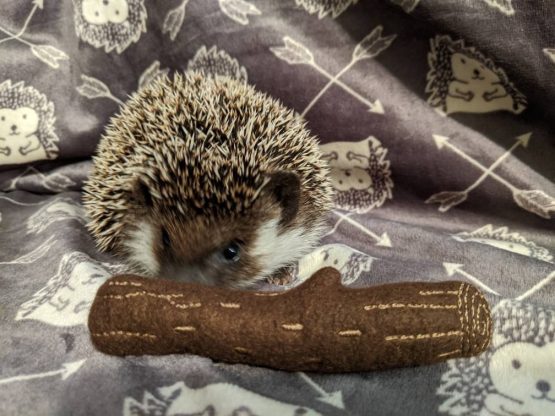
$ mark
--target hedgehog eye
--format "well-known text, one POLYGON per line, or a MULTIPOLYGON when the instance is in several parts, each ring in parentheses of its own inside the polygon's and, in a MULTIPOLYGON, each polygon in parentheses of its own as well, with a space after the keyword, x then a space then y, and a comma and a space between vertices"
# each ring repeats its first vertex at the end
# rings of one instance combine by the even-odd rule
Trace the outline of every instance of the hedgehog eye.
POLYGON ((237 262, 240 258, 241 246, 240 248, 239 242, 235 241, 233 241, 227 245, 221 252, 222 257, 228 262, 237 262))
POLYGON ((513 361, 512 359, 512 364, 513 368, 518 369, 521 367, 521 364, 519 360, 514 359, 513 361))
POLYGON ((5 116, 1 116, 0 119, 1 121, 5 121, 5 116))
POLYGON ((169 234, 166 229, 165 227, 162 227, 161 233, 162 237, 162 242, 165 249, 168 249, 171 245, 171 240, 169 234))

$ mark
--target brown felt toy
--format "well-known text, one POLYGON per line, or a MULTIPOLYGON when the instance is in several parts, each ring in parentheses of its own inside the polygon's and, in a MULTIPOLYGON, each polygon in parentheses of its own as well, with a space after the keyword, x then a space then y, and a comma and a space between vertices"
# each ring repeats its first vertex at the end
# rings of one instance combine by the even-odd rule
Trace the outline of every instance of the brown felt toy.
POLYGON ((108 280, 98 291, 89 316, 89 327, 93 343, 101 352, 118 355, 190 353, 209 357, 217 361, 256 365, 291 371, 354 372, 436 363, 452 358, 473 356, 484 351, 491 341, 492 323, 488 303, 477 289, 468 283, 454 281, 435 283, 400 283, 353 289, 342 286, 339 272, 331 267, 317 272, 306 282, 288 292, 246 292, 158 279, 150 279, 129 275, 117 276, 108 280))

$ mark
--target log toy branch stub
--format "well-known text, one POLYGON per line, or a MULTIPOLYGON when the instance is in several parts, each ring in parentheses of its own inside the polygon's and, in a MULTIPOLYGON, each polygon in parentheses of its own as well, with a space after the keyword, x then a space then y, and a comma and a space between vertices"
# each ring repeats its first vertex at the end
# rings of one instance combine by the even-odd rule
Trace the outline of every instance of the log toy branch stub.
POLYGON ((339 272, 331 267, 319 271, 303 284, 289 291, 279 292, 245 292, 159 279, 150 279, 129 275, 116 276, 108 280, 98 291, 89 316, 89 327, 93 344, 101 352, 123 356, 127 355, 189 353, 205 356, 221 362, 250 364, 291 371, 354 372, 437 363, 447 359, 477 355, 487 348, 491 340, 492 324, 489 305, 478 289, 467 283, 454 281, 434 283, 400 283, 353 289, 342 286, 339 272))

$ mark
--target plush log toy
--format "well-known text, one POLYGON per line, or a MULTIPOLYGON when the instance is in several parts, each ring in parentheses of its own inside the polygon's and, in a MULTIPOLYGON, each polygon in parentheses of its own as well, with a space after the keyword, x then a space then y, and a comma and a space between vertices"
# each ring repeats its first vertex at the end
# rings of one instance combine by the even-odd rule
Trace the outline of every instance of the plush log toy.
POLYGON ((492 325, 488 303, 476 288, 466 283, 453 281, 436 283, 401 283, 353 289, 342 286, 339 271, 324 267, 303 284, 289 291, 277 292, 255 292, 237 291, 195 284, 125 275, 110 278, 98 291, 89 316, 89 327, 94 345, 102 352, 117 355, 188 353, 206 356, 218 361, 256 365, 291 371, 354 372, 434 363, 457 357, 468 357, 483 352, 491 341, 492 325))

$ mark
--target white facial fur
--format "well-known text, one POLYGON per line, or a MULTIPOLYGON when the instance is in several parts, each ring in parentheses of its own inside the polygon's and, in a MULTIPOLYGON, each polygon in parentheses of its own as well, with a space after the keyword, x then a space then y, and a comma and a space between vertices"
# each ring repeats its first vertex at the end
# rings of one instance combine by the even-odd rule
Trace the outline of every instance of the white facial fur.
POLYGON ((309 230, 302 228, 294 228, 280 233, 279 221, 274 219, 267 222, 259 229, 257 238, 251 249, 251 255, 258 259, 263 268, 259 276, 248 283, 265 278, 281 268, 290 265, 295 261, 310 251, 318 241, 321 235, 321 229, 317 227, 313 229, 309 230))
POLYGON ((156 233, 155 229, 152 224, 142 220, 138 225, 129 232, 126 239, 124 241, 124 245, 127 252, 129 260, 131 264, 139 267, 149 274, 155 276, 159 273, 160 265, 154 253, 153 248, 156 243, 155 233, 156 233))
POLYGON ((29 107, 20 107, 15 110, 6 108, 0 109, 0 138, 8 139, 17 139, 24 138, 36 132, 38 128, 40 118, 36 111, 29 107))
POLYGON ((111 23, 120 24, 127 20, 128 17, 129 7, 126 0, 84 0, 82 4, 82 13, 85 20, 91 24, 100 25, 107 23, 111 23))

